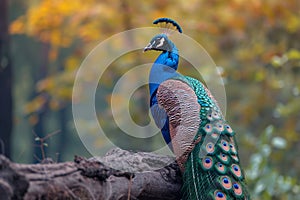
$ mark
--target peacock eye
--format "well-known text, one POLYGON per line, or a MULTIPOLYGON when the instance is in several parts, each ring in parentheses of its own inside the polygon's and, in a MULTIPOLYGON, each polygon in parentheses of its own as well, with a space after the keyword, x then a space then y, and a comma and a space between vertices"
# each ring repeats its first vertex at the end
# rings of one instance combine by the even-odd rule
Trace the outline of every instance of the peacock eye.
POLYGON ((233 185, 235 189, 239 189, 239 185, 235 183, 234 185, 233 185))
POLYGON ((239 166, 236 164, 232 164, 231 167, 231 171, 236 178, 241 179, 242 177, 242 173, 239 166))
POLYGON ((215 198, 213 199, 222 200, 226 200, 227 199, 226 194, 218 190, 217 189, 214 193, 215 198))
POLYGON ((207 157, 203 159, 202 162, 201 166, 202 166, 204 170, 209 170, 213 165, 213 161, 211 157, 207 157))
POLYGON ((218 192, 217 195, 219 198, 223 198, 224 196, 224 194, 220 192, 218 192))
POLYGON ((223 181, 225 184, 229 183, 229 180, 226 178, 224 178, 223 181))
POLYGON ((237 183, 234 183, 233 185, 234 193, 239 196, 241 196, 243 193, 242 187, 237 183))
POLYGON ((236 166, 233 167, 234 171, 239 171, 239 168, 236 166))
POLYGON ((232 188, 232 184, 230 178, 227 176, 222 176, 221 179, 221 184, 223 187, 224 188, 227 190, 231 189, 232 188))

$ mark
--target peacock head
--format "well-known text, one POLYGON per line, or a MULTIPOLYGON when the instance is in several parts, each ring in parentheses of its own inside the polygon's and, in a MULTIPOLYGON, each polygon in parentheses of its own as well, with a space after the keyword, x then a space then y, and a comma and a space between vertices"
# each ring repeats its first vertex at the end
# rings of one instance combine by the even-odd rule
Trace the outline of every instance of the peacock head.
POLYGON ((168 38, 168 35, 172 34, 175 31, 179 31, 177 32, 182 33, 182 30, 179 24, 175 21, 169 18, 160 18, 153 21, 153 24, 159 25, 163 30, 163 34, 159 34, 152 38, 152 39, 148 45, 144 48, 144 52, 149 50, 153 50, 167 52, 171 52, 175 51, 176 48, 174 48, 175 46, 172 41, 168 38))
POLYGON ((173 42, 168 38, 166 34, 159 34, 152 38, 152 39, 148 45, 144 48, 144 52, 146 51, 153 50, 167 52, 165 51, 171 52, 174 46, 173 42))

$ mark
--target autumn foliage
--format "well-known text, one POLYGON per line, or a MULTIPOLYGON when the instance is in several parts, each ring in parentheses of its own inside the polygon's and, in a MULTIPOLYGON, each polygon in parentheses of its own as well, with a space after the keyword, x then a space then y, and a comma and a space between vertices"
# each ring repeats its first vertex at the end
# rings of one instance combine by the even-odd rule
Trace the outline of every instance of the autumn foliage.
MULTIPOLYGON (((84 58, 98 43, 117 33, 134 28, 151 26, 152 21, 159 17, 171 17, 180 23, 185 33, 193 38, 203 46, 221 69, 225 84, 227 96, 227 119, 237 131, 240 145, 241 157, 249 175, 249 181, 254 199, 288 199, 299 198, 300 192, 299 180, 300 174, 300 162, 299 158, 300 146, 300 45, 300 0, 294 0, 285 1, 279 0, 234 0, 226 1, 212 0, 208 1, 200 0, 183 1, 177 0, 139 1, 93 0, 42 0, 37 3, 22 3, 26 8, 26 12, 11 22, 10 31, 12 35, 24 35, 49 46, 47 57, 49 63, 47 75, 35 84, 36 95, 23 107, 25 113, 32 124, 38 123, 38 112, 46 106, 50 112, 55 112, 70 105, 72 98, 72 88, 77 69, 84 58)), ((105 89, 112 86, 125 69, 121 65, 129 66, 137 63, 137 54, 132 53, 113 63, 112 70, 107 72, 105 89)), ((99 113, 111 120, 111 113, 106 110, 107 105, 101 105, 99 113)), ((156 55, 138 57, 140 63, 152 62, 156 55)), ((148 119, 137 113, 132 116, 140 123, 144 123, 148 119)), ((147 90, 141 93, 142 107, 147 105, 147 90)), ((109 121, 101 122, 111 131, 119 131, 109 121)), ((109 93, 103 93, 102 97, 109 104, 109 93)), ((145 38, 145 46, 150 38, 145 38)), ((117 42, 113 48, 118 48, 117 42)))

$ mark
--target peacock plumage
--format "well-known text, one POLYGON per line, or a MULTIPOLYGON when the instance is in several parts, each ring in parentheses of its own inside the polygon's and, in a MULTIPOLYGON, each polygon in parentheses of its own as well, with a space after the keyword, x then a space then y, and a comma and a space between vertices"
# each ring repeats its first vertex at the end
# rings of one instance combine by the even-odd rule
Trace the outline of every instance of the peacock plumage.
MULTIPOLYGON (((235 132, 227 123, 222 114, 218 104, 208 89, 199 81, 193 78, 181 75, 177 71, 179 59, 179 52, 175 45, 168 37, 169 29, 165 29, 164 33, 156 35, 145 48, 144 51, 153 50, 162 51, 154 63, 151 69, 149 79, 150 100, 151 112, 156 124, 160 129, 165 140, 176 156, 177 162, 183 173, 183 177, 182 198, 186 200, 203 200, 214 199, 218 200, 245 199, 250 199, 245 182, 245 176, 240 164, 238 149, 235 138, 235 132)), ((167 18, 161 18, 154 21, 154 24, 164 24, 168 28, 172 27, 181 33, 183 29, 174 21, 167 18)))

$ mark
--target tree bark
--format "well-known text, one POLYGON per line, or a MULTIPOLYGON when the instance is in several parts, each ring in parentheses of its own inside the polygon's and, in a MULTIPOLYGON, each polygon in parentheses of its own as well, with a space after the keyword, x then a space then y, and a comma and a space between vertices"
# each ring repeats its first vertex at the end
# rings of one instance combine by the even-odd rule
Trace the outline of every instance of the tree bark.
POLYGON ((52 161, 48 159, 44 160, 42 164, 21 164, 13 163, 3 156, 0 156, 0 199, 23 199, 27 200, 38 199, 70 199, 125 200, 129 199, 134 200, 149 200, 155 199, 160 200, 164 199, 169 200, 175 200, 180 199, 181 178, 181 174, 177 165, 171 157, 142 152, 135 153, 119 149, 112 149, 105 157, 86 159, 81 157, 75 156, 74 162, 56 163, 51 163, 52 161))
POLYGON ((11 138, 13 122, 12 124, 12 72, 10 58, 9 40, 8 29, 8 0, 1 0, 0 3, 0 145, 1 149, 0 154, 4 154, 8 157, 10 157, 11 138))

